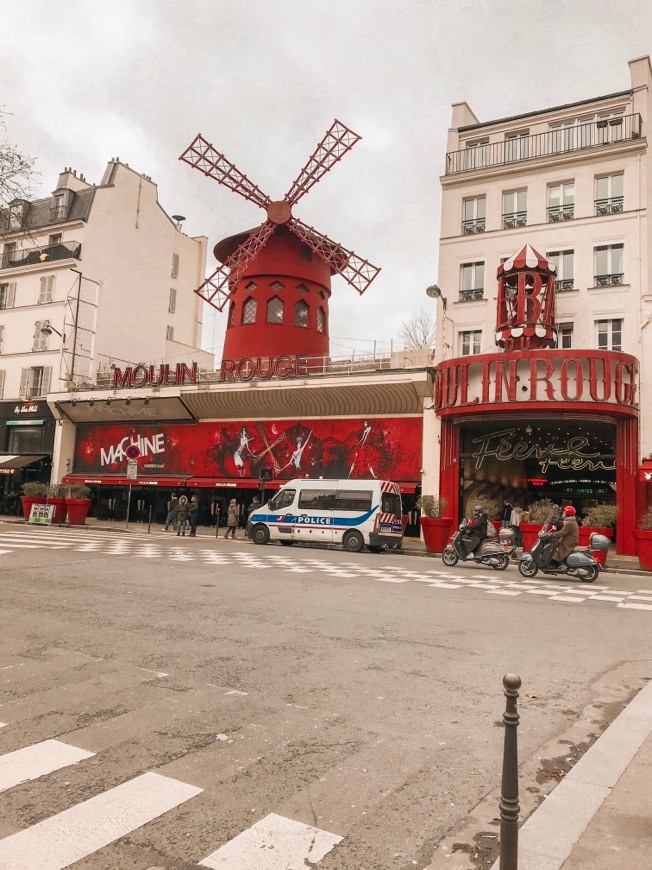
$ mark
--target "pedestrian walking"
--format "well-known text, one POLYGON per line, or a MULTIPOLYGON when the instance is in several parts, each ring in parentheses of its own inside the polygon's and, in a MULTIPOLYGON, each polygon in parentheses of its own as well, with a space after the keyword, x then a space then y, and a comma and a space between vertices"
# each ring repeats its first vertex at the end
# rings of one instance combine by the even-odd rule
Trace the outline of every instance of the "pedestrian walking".
POLYGON ((225 539, 229 540, 229 535, 231 532, 231 538, 235 540, 236 532, 240 516, 240 508, 235 499, 234 498, 230 500, 227 510, 227 517, 225 539))
POLYGON ((195 538, 198 523, 199 509, 199 505, 197 496, 193 495, 190 502, 188 516, 190 527, 190 536, 195 538))
POLYGON ((511 513, 509 525, 514 533, 514 543, 516 547, 523 547, 523 539, 520 525, 523 512, 522 508, 518 506, 513 506, 511 513))
POLYGON ((501 517, 502 528, 509 528, 511 524, 511 517, 513 510, 513 506, 510 501, 504 499, 503 503, 503 507, 501 517))
POLYGON ((185 537, 186 523, 188 519, 189 511, 189 505, 187 496, 183 495, 178 499, 178 509, 177 522, 178 520, 177 536, 181 535, 185 537))
POLYGON ((168 511, 163 531, 167 531, 171 524, 174 532, 177 530, 177 522, 179 507, 179 502, 176 494, 174 491, 171 495, 168 505, 168 511))
POLYGON ((246 537, 250 538, 253 525, 251 521, 251 517, 254 512, 261 506, 260 500, 258 496, 254 496, 248 508, 247 513, 246 537))

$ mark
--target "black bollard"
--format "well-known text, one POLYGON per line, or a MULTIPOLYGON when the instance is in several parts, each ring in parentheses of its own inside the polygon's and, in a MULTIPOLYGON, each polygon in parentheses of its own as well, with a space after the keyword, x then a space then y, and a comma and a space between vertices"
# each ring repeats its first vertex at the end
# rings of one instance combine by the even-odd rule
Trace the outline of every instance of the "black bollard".
POLYGON ((517 728, 519 723, 517 708, 518 689, 522 686, 520 677, 513 674, 506 674, 503 679, 504 692, 506 699, 506 704, 503 720, 505 730, 500 810, 500 870, 518 870, 518 822, 519 812, 517 728))

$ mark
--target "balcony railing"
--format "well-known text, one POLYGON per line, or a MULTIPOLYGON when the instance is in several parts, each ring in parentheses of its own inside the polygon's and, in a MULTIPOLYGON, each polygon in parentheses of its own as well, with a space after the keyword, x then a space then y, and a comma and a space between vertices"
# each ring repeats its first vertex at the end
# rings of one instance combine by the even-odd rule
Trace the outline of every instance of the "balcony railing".
POLYGON ((574 204, 566 204, 568 205, 556 206, 549 206, 547 209, 548 222, 558 222, 574 219, 574 204))
POLYGON ((574 289, 574 279, 570 278, 571 279, 559 279, 555 281, 555 288, 556 292, 562 292, 569 291, 574 289))
POLYGON ((622 213, 624 209, 624 197, 612 197, 598 200, 595 200, 595 213, 597 216, 622 213))
POLYGON ((612 273, 614 274, 598 275, 594 276, 594 286, 599 287, 618 286, 624 284, 624 273, 612 273))
POLYGON ((503 214, 502 219, 502 229, 513 229, 526 226, 527 222, 527 211, 523 211, 519 212, 503 214))
POLYGON ((465 302, 481 300, 483 299, 483 295, 484 293, 483 288, 476 288, 472 289, 464 289, 460 290, 459 301, 465 302))
POLYGON ((463 235, 470 235, 485 232, 486 224, 486 218, 475 218, 477 219, 464 220, 462 224, 463 235))
POLYGON ((49 262, 54 260, 71 259, 80 259, 81 253, 81 243, 74 241, 69 241, 56 244, 30 248, 16 249, 3 253, 0 262, 0 269, 7 269, 29 265, 35 265, 49 262))
POLYGON ((574 151, 602 147, 624 141, 641 138, 641 115, 636 113, 630 115, 610 118, 603 121, 560 128, 529 136, 519 137, 516 144, 514 139, 478 145, 449 153, 446 156, 446 175, 470 171, 481 171, 490 167, 560 155, 574 151))

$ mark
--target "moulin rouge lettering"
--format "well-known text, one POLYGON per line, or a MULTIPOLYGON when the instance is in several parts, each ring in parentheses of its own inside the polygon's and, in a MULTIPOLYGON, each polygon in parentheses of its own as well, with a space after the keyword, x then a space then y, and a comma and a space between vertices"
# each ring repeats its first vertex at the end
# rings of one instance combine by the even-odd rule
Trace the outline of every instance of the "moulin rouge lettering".
POLYGON ((168 364, 156 366, 152 365, 145 365, 129 366, 123 370, 112 364, 113 374, 113 389, 128 388, 147 386, 160 386, 190 384, 197 384, 199 379, 198 363, 194 362, 189 366, 184 363, 179 363, 172 367, 168 364))
POLYGON ((164 435, 162 432, 151 437, 131 436, 125 436, 117 443, 111 446, 106 450, 100 447, 100 463, 102 466, 111 465, 117 462, 126 462, 128 459, 126 451, 129 446, 134 445, 138 447, 140 451, 141 457, 153 456, 165 452, 164 435))
POLYGON ((294 356, 283 355, 276 357, 266 357, 244 358, 238 361, 232 360, 223 360, 220 372, 220 378, 221 382, 238 380, 245 381, 254 379, 267 380, 276 377, 283 379, 295 378, 308 373, 308 357, 300 355, 294 356))
POLYGON ((602 460, 599 453, 586 451, 590 443, 586 436, 572 436, 562 446, 536 440, 525 441, 520 439, 518 431, 512 428, 492 433, 472 440, 472 444, 478 444, 478 449, 471 455, 475 462, 475 467, 477 471, 487 458, 494 457, 501 461, 516 459, 521 461, 534 457, 539 463, 542 473, 546 473, 551 466, 561 469, 568 469, 577 471, 586 470, 615 470, 615 463, 607 463, 602 460))

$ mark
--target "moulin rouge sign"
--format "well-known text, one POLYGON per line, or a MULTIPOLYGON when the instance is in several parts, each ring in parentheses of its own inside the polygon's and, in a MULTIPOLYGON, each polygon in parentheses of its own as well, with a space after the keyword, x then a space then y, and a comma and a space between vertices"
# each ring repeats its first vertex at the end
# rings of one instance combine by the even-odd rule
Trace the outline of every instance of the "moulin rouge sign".
POLYGON ((197 384, 199 379, 198 363, 194 362, 189 366, 183 363, 179 363, 173 366, 168 364, 160 365, 146 365, 128 366, 123 370, 113 364, 113 389, 141 387, 148 386, 169 386, 174 385, 197 384))
POLYGON ((439 411, 451 408, 519 402, 584 403, 605 403, 633 408, 637 407, 637 390, 636 386, 637 362, 633 356, 615 352, 593 351, 576 352, 555 350, 539 351, 527 353, 505 353, 459 358, 441 363, 437 368, 434 392, 434 406, 439 411))

